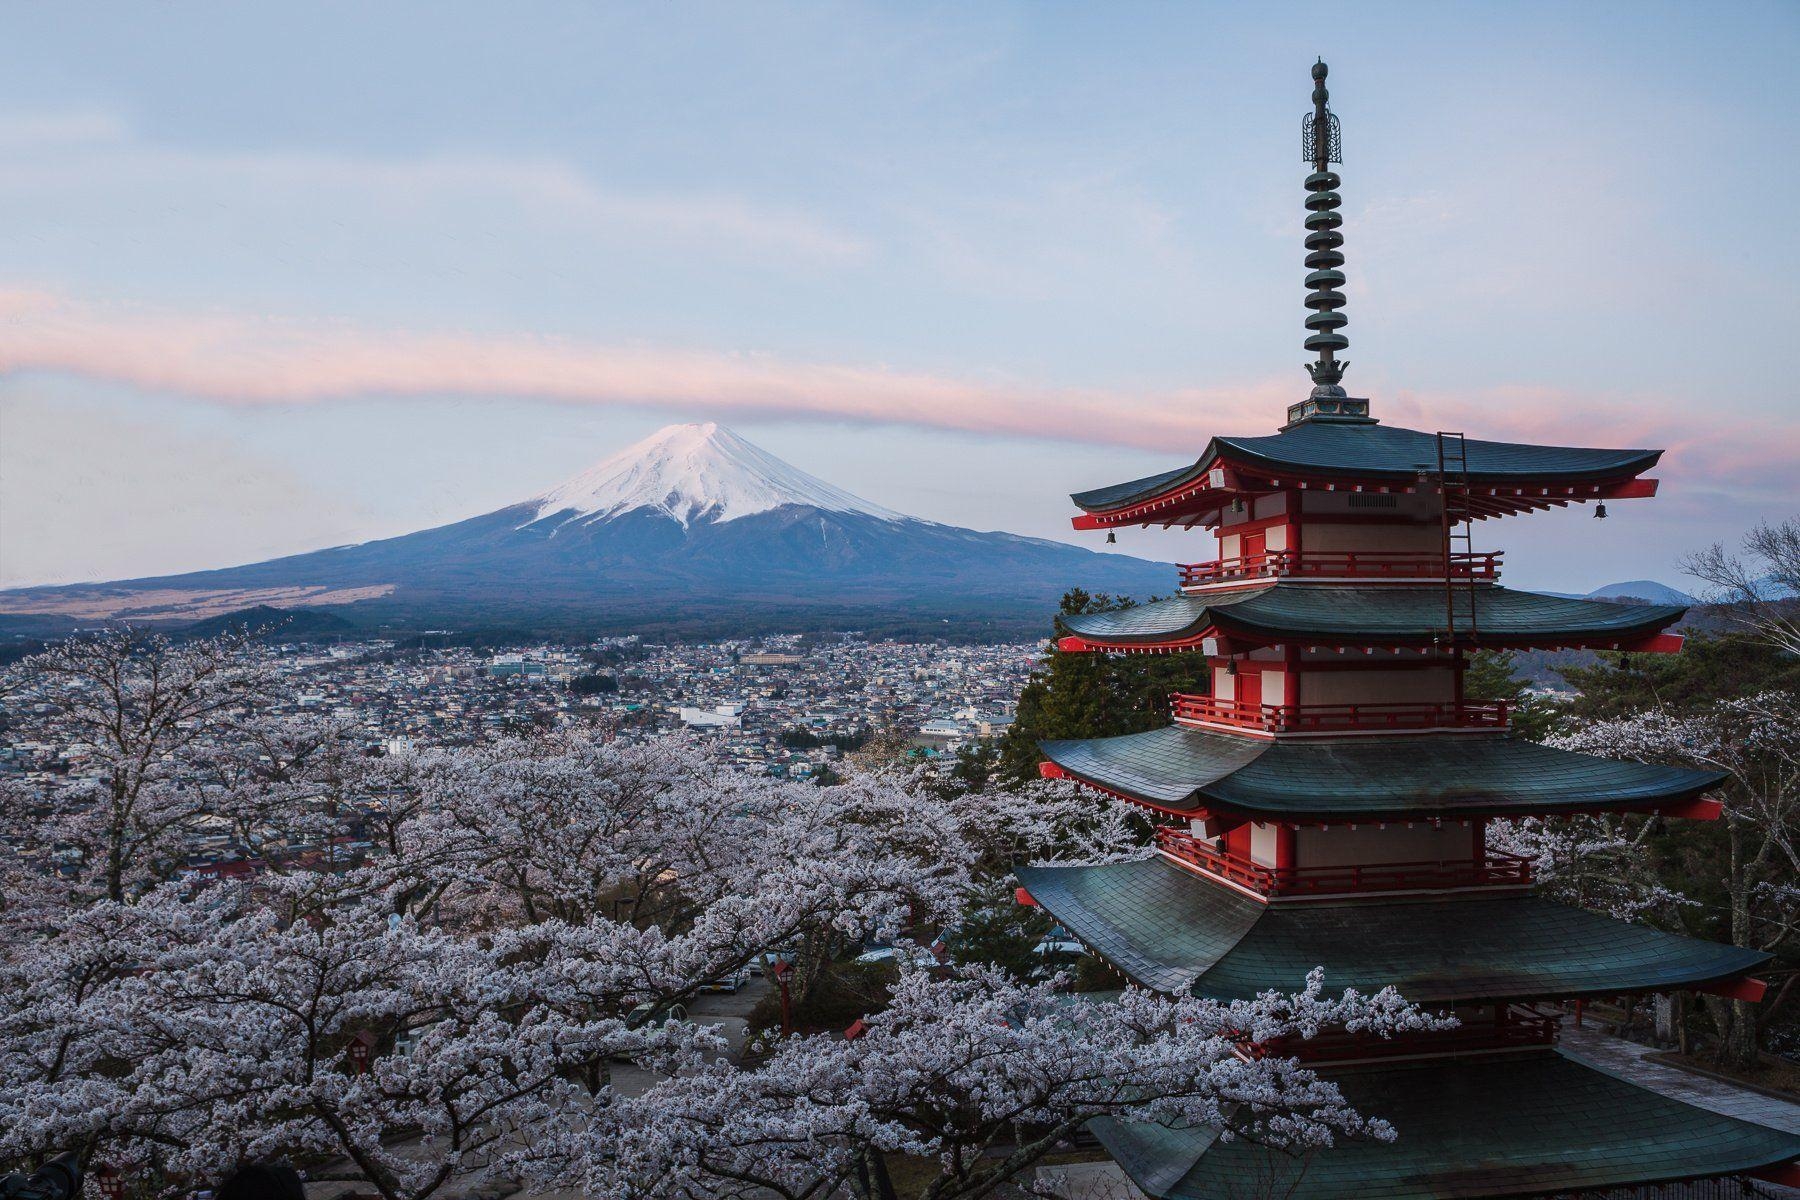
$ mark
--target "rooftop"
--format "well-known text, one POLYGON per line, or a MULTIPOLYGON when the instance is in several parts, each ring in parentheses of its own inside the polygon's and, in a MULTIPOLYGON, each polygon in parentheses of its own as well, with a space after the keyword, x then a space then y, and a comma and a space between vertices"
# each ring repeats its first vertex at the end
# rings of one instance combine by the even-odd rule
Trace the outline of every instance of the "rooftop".
POLYGON ((1189 991, 1224 1000, 1251 998, 1269 989, 1299 990, 1312 967, 1323 967, 1328 990, 1352 987, 1369 994, 1391 984, 1414 1002, 1499 1001, 1609 995, 1688 988, 1733 979, 1768 962, 1768 954, 1649 929, 1529 896, 1364 899, 1270 906, 1158 858, 1102 866, 1017 868, 1016 875, 1031 897, 1075 936, 1142 986, 1165 992, 1189 991))
POLYGON ((1788 1162, 1800 1153, 1800 1137, 1700 1109, 1646 1090, 1563 1052, 1545 1051, 1326 1072, 1357 1111, 1389 1120, 1399 1135, 1395 1142, 1353 1141, 1298 1158, 1241 1139, 1221 1140, 1216 1131, 1100 1120, 1089 1127, 1137 1185, 1157 1200, 1185 1200, 1234 1195, 1245 1179, 1268 1185, 1265 1194, 1310 1200, 1425 1200, 1561 1193, 1751 1171, 1788 1162))
MULTIPOLYGON (((1194 646, 1213 632, 1251 644, 1316 640, 1322 643, 1382 646, 1431 646, 1447 629, 1445 591, 1441 585, 1345 585, 1282 581, 1216 594, 1184 595, 1115 611, 1059 616, 1060 627, 1094 649, 1194 646)), ((1459 641, 1473 646, 1585 646, 1628 647, 1651 638, 1684 615, 1685 608, 1659 605, 1624 605, 1590 600, 1568 599, 1480 584, 1458 598, 1455 631, 1459 641), (1470 623, 1468 606, 1472 604, 1475 620, 1470 623)))
POLYGON ((1162 729, 1110 738, 1043 742, 1040 747, 1050 762, 1075 778, 1136 800, 1181 812, 1210 807, 1260 818, 1307 820, 1455 818, 1602 811, 1664 811, 1689 803, 1724 779, 1720 773, 1602 758, 1553 748, 1505 735, 1407 735, 1295 740, 1258 739, 1173 725, 1162 729))

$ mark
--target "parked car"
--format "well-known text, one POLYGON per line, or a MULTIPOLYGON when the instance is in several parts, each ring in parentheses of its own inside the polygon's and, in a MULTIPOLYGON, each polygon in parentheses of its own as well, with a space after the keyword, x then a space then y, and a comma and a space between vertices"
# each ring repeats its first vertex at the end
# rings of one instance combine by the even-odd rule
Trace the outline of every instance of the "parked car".
POLYGON ((633 1008, 627 1017, 627 1028, 637 1029, 647 1024, 660 1015, 664 1024, 687 1022, 689 1015, 686 1005, 679 1002, 661 1008, 656 1002, 647 1001, 633 1008))
POLYGON ((897 965, 904 963, 920 968, 933 968, 941 965, 938 957, 929 950, 918 946, 900 947, 885 946, 872 948, 857 956, 854 961, 859 964, 893 963, 897 965))
POLYGON ((1066 934, 1059 937, 1057 931, 1053 931, 1034 946, 1033 953, 1041 957, 1062 956, 1071 956, 1078 957, 1088 952, 1083 945, 1066 934))
POLYGON ((746 967, 702 984, 699 990, 706 993, 736 993, 749 983, 751 973, 750 968, 746 967))

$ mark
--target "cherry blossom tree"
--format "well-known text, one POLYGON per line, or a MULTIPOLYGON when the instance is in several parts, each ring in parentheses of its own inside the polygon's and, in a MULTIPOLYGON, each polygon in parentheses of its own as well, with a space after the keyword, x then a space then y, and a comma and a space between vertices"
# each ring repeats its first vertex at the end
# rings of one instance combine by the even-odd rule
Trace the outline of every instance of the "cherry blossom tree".
POLYGON ((940 980, 918 971, 903 975, 888 1009, 868 1019, 858 1037, 813 1036, 782 1041, 752 1070, 716 1062, 669 1078, 567 1129, 556 1143, 537 1147, 533 1182, 637 1200, 680 1200, 778 1195, 793 1200, 841 1194, 895 1200, 889 1157, 902 1155, 936 1162, 939 1171, 918 1194, 931 1200, 975 1200, 1017 1182, 1086 1122, 1097 1117, 1210 1126, 1297 1157, 1345 1137, 1393 1138, 1385 1122, 1350 1111, 1335 1086, 1289 1059, 1254 1057, 1245 1044, 1280 1037, 1308 1037, 1331 1025, 1382 1037, 1404 1029, 1445 1028, 1454 1021, 1424 1016, 1391 992, 1326 998, 1317 971, 1302 992, 1226 1004, 1129 988, 1116 997, 1071 996, 1052 982, 1023 985, 987 968, 972 967, 940 980), (614 1146, 605 1156, 590 1153, 596 1140, 614 1146))
POLYGON ((1654 818, 1640 814, 1595 813, 1553 818, 1531 817, 1491 821, 1487 828, 1487 845, 1492 849, 1529 858, 1538 890, 1549 898, 1628 921, 1670 920, 1689 899, 1661 882, 1648 845, 1659 824, 1654 818))
POLYGON ((1348 1111, 1334 1089, 1289 1061, 1246 1054, 1242 1044, 1342 1025, 1376 1034, 1431 1023, 1392 995, 1327 999, 1316 977, 1303 994, 1230 1006, 1130 991, 1099 1004, 979 966, 903 975, 861 1039, 817 1035, 781 1041, 738 1063, 711 1032, 664 1016, 712 981, 778 949, 814 972, 868 940, 936 929, 1008 894, 1013 861, 1093 861, 1142 854, 1142 834, 1119 807, 1060 785, 966 794, 899 773, 865 773, 829 789, 741 775, 683 739, 628 745, 557 734, 371 758, 356 728, 260 712, 264 681, 244 647, 221 642, 183 648, 127 632, 33 662, 31 686, 57 697, 99 747, 97 785, 50 798, 56 839, 77 851, 74 879, 45 868, 54 858, 15 857, 0 921, 0 1163, 82 1146, 127 1172, 136 1198, 172 1196, 257 1158, 294 1158, 319 1178, 355 1178, 388 1200, 427 1200, 450 1186, 543 1184, 649 1198, 768 1190, 820 1198, 838 1188, 890 1196, 889 1155, 921 1156, 943 1164, 933 1197, 986 1196, 1095 1115, 1213 1123, 1295 1154, 1338 1136, 1387 1136, 1384 1125, 1348 1111), (179 847, 198 822, 219 823, 264 865, 248 882, 208 882, 183 874, 179 847), (660 1082, 632 1097, 612 1085, 610 1062, 647 1066, 660 1082), (294 854, 356 835, 366 855, 294 854))
MULTIPOLYGON (((1610 757, 1712 768, 1728 775, 1721 791, 1726 848, 1722 885, 1727 901, 1728 931, 1734 945, 1775 951, 1789 943, 1800 928, 1800 897, 1791 883, 1800 873, 1800 698, 1789 692, 1768 692, 1716 702, 1685 714, 1657 708, 1622 718, 1589 723, 1551 744, 1610 757)), ((1724 1057, 1740 1066, 1753 1063, 1757 1053, 1758 1012, 1749 1003, 1706 997, 1707 1007, 1721 1031, 1724 1057)))
POLYGON ((268 673, 247 650, 247 636, 233 635, 179 642, 129 626, 70 639, 26 661, 20 674, 60 704, 63 720, 86 745, 91 776, 84 787, 59 789, 54 797, 25 794, 14 784, 0 799, 8 816, 30 815, 29 828, 41 831, 46 841, 72 850, 94 886, 113 902, 123 900, 129 890, 169 872, 181 828, 207 811, 206 794, 173 769, 195 745, 216 735, 230 716, 247 710, 269 684, 268 673))

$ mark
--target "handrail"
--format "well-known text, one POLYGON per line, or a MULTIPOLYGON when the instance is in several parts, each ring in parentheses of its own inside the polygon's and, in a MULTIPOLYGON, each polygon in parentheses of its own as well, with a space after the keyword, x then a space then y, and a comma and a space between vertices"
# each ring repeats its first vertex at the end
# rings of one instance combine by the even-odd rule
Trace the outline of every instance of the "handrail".
POLYGON ((1158 849, 1177 858, 1265 895, 1274 895, 1278 878, 1274 870, 1218 849, 1192 834, 1169 827, 1158 827, 1153 832, 1153 840, 1158 849))
POLYGON ((1311 733, 1458 728, 1505 729, 1509 723, 1510 704, 1505 701, 1479 702, 1385 702, 1309 705, 1260 704, 1199 694, 1171 693, 1172 716, 1178 721, 1259 730, 1271 733, 1311 733))
MULTIPOLYGON (((1343 551, 1335 552, 1276 550, 1256 555, 1225 557, 1207 562, 1179 564, 1182 587, 1249 578, 1306 578, 1441 579, 1445 578, 1445 556, 1439 551, 1343 551)), ((1449 556, 1449 577, 1455 579, 1492 580, 1499 577, 1503 552, 1456 553, 1449 556)))
POLYGON ((1190 833, 1171 827, 1155 829, 1155 845, 1166 854, 1268 896, 1322 895, 1358 892, 1475 887, 1522 887, 1532 883, 1532 862, 1526 857, 1489 849, 1469 858, 1283 868, 1263 866, 1218 848, 1190 833))

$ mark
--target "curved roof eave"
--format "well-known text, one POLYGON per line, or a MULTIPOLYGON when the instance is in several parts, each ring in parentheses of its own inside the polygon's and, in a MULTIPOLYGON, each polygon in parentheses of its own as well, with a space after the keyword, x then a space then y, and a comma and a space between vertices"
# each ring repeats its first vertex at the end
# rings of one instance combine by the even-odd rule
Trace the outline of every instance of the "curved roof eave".
MULTIPOLYGON (((1164 472, 1070 495, 1075 505, 1090 514, 1107 514, 1149 502, 1191 484, 1222 459, 1241 467, 1254 467, 1278 476, 1325 479, 1398 481, 1416 479, 1422 461, 1435 457, 1435 434, 1393 426, 1298 426, 1267 437, 1213 437, 1195 462, 1164 472), (1334 439, 1347 444, 1333 453, 1295 443, 1334 439), (1291 447, 1285 454, 1278 447, 1285 440, 1291 447)), ((1471 440, 1466 443, 1470 457, 1469 482, 1482 485, 1550 484, 1560 486, 1600 484, 1630 479, 1656 466, 1663 450, 1563 447, 1471 440)))
POLYGON ((1724 773, 1601 758, 1498 735, 1389 735, 1328 739, 1261 739, 1172 725, 1155 730, 1109 738, 1039 742, 1046 759, 1081 783, 1170 812, 1190 812, 1204 807, 1252 819, 1311 821, 1459 819, 1616 811, 1665 811, 1688 803, 1724 782, 1724 773))

